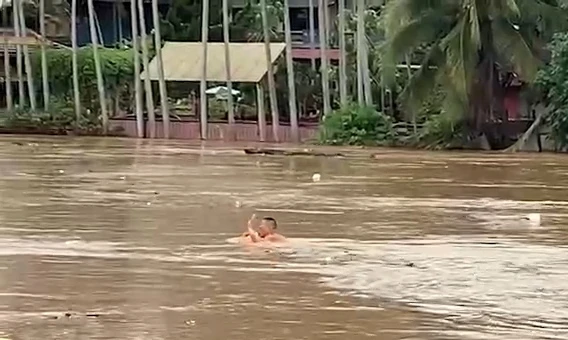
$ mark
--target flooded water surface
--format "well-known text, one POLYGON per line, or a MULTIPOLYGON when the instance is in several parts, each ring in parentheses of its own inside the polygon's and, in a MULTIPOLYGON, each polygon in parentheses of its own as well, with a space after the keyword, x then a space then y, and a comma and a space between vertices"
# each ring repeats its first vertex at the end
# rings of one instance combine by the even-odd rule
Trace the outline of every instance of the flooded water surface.
POLYGON ((373 160, 362 150, 351 150, 346 158, 246 156, 239 147, 204 146, 131 140, 16 137, 1 137, 0 142, 0 339, 194 339, 198 340, 301 339, 385 339, 568 339, 568 158, 563 155, 438 153, 380 150, 373 160), (281 232, 290 238, 290 244, 277 248, 248 248, 234 242, 252 213, 277 218, 281 232), (312 182, 312 174, 321 173, 321 181, 312 182))

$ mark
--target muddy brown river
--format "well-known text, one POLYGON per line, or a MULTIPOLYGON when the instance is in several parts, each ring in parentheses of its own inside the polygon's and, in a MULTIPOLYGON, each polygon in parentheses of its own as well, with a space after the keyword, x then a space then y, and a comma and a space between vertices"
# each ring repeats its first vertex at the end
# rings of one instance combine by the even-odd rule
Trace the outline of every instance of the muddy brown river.
POLYGON ((0 138, 0 339, 193 339, 197 340, 302 339, 381 339, 385 340, 434 339, 521 340, 525 339, 568 339, 568 156, 560 155, 522 154, 518 155, 416 152, 397 150, 379 150, 375 160, 365 150, 349 150, 347 158, 245 156, 239 147, 190 145, 186 143, 86 138, 53 138, 12 136, 0 138), (275 249, 244 247, 233 242, 252 213, 277 218, 281 232, 291 239, 289 245, 275 249), (312 182, 312 174, 321 173, 321 182, 312 182))

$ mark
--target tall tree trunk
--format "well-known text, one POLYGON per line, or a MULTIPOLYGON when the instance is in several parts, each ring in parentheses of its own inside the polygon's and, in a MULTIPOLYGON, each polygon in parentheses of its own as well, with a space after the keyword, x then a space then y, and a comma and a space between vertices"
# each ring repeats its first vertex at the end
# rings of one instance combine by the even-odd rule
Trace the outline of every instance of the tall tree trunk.
MULTIPOLYGON (((18 82, 18 102, 20 107, 22 108, 26 106, 25 87, 23 75, 22 54, 22 47, 19 43, 16 46, 16 63, 18 82)), ((17 0, 12 2, 13 16, 13 20, 15 35, 17 37, 21 37, 21 29, 19 17, 18 10, 17 0)))
POLYGON ((235 120, 233 98, 233 92, 231 72, 230 42, 229 28, 229 9, 228 0, 223 0, 222 6, 223 16, 223 32, 224 44, 225 64, 226 80, 228 91, 228 99, 227 97, 228 111, 229 137, 231 140, 235 139, 235 129, 234 131, 235 120))
POLYGON ((357 28, 356 32, 357 42, 357 89, 358 103, 361 107, 365 103, 364 86, 364 73, 363 69, 364 65, 365 41, 365 33, 364 22, 362 18, 364 17, 364 5, 360 2, 356 2, 357 24, 357 28))
POLYGON ((271 53, 271 48, 269 30, 268 21, 266 0, 260 0, 262 18, 264 41, 265 50, 266 58, 267 72, 269 91, 270 106, 272 121, 273 139, 276 143, 280 141, 279 134, 279 113, 276 94, 276 88, 275 84, 271 53))
POLYGON ((284 0, 284 19, 285 31, 286 53, 287 75, 288 84, 290 117, 291 130, 292 140, 295 142, 300 142, 299 133, 298 118, 295 83, 294 70, 292 56, 292 47, 291 28, 289 10, 289 0, 284 0))
POLYGON ((44 110, 47 111, 49 110, 49 106, 50 94, 48 73, 47 64, 47 60, 45 43, 46 39, 45 23, 45 0, 39 0, 40 14, 39 12, 40 33, 42 38, 41 47, 41 58, 42 78, 43 98, 44 106, 44 110))
POLYGON ((142 86, 140 76, 141 71, 140 62, 140 53, 139 44, 138 27, 137 0, 131 0, 131 28, 133 53, 134 73, 135 109, 137 132, 137 136, 142 139, 145 135, 144 126, 143 106, 142 93, 142 86))
POLYGON ((13 102, 12 85, 11 70, 10 57, 9 50, 6 38, 4 35, 3 54, 4 52, 4 63, 6 94, 6 102, 8 111, 13 111, 13 102))
POLYGON ((81 118, 81 106, 80 97, 78 67, 78 62, 77 27, 77 0, 72 0, 71 7, 71 31, 72 53, 73 84, 74 102, 75 111, 76 119, 76 125, 78 126, 80 122, 81 118))
MULTIPOLYGON (((32 111, 37 111, 37 106, 35 88, 35 83, 34 83, 32 67, 28 45, 23 45, 24 63, 27 81, 29 98, 30 102, 30 107, 32 111)), ((21 30, 21 34, 24 39, 27 35, 27 28, 25 20, 24 11, 24 5, 22 0, 17 1, 19 19, 21 30)))
POLYGON ((161 48, 162 49, 160 23, 160 17, 158 9, 158 0, 152 0, 152 12, 154 28, 154 36, 156 55, 160 100, 161 111, 162 113, 164 138, 169 139, 170 137, 170 125, 169 108, 166 83, 164 76, 162 53, 161 48))
POLYGON ((97 33, 95 25, 95 15, 93 3, 93 0, 87 0, 90 34, 92 46, 93 56, 97 81, 97 86, 99 97, 99 101, 102 119, 103 134, 107 135, 109 127, 109 118, 107 108, 104 86, 104 80, 103 78, 101 64, 98 52, 98 42, 97 33))
POLYGON ((207 139, 208 129, 208 116, 207 112, 208 106, 206 90, 207 90, 207 67, 208 49, 209 15, 209 0, 203 0, 202 9, 202 28, 201 26, 202 34, 202 75, 200 83, 200 111, 201 133, 201 137, 203 140, 207 139))
POLYGON ((325 11, 327 8, 326 4, 326 0, 319 0, 318 13, 320 45, 321 69, 322 92, 323 100, 323 113, 325 117, 331 113, 330 92, 329 85, 328 62, 327 49, 325 15, 325 11))
POLYGON ((339 0, 339 28, 338 26, 339 42, 340 57, 339 64, 339 78, 340 100, 342 106, 346 105, 348 100, 347 95, 347 60, 346 51, 345 30, 346 26, 345 17, 345 0, 339 0))
POLYGON ((149 62, 148 40, 147 38, 145 17, 144 8, 144 0, 138 0, 138 13, 140 25, 140 41, 142 53, 142 58, 144 70, 146 74, 144 81, 145 95, 148 118, 149 131, 150 138, 156 138, 156 130, 155 111, 153 94, 152 89, 152 85, 150 77, 149 62))
POLYGON ((308 21, 309 29, 309 34, 310 52, 312 69, 315 71, 316 69, 316 65, 314 56, 315 36, 315 30, 314 15, 315 17, 314 8, 314 0, 309 0, 309 11, 308 9, 309 15, 308 21))

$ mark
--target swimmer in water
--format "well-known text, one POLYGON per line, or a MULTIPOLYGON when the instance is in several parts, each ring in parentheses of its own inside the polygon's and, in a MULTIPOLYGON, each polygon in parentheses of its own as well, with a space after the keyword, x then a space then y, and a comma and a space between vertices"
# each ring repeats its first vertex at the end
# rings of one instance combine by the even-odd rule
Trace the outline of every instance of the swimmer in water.
POLYGON ((261 219, 260 224, 257 231, 254 230, 252 223, 257 217, 253 214, 247 225, 248 230, 240 236, 249 239, 252 243, 265 242, 282 242, 287 241, 285 237, 275 232, 277 228, 277 223, 275 219, 271 217, 265 217, 261 219))

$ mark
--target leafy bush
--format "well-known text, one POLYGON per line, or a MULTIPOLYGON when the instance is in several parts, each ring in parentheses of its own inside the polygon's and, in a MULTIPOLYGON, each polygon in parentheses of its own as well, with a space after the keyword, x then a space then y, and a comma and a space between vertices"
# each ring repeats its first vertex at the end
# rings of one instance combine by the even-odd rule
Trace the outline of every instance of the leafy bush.
POLYGON ((101 131, 101 123, 98 114, 88 110, 83 113, 79 122, 77 122, 74 110, 71 105, 72 101, 58 98, 52 98, 50 102, 50 109, 48 112, 42 111, 33 111, 27 108, 22 108, 18 107, 7 115, 4 123, 6 127, 16 129, 29 129, 44 132, 64 133, 70 130, 76 130, 89 133, 97 133, 101 131))
POLYGON ((547 104, 551 105, 552 109, 546 120, 551 128, 551 134, 550 136, 558 148, 564 148, 568 146, 568 33, 560 33, 555 35, 549 47, 552 54, 550 62, 538 73, 536 84, 544 96, 547 104))
MULTIPOLYGON (((100 48, 99 53, 106 93, 110 96, 114 96, 128 94, 134 79, 134 72, 133 53, 131 49, 112 49, 100 48)), ((72 51, 67 49, 49 49, 47 53, 47 64, 51 94, 59 98, 73 98, 73 82, 72 51)), ((100 112, 94 59, 91 46, 87 46, 79 49, 77 54, 80 95, 82 106, 96 112, 100 112)), ((40 55, 37 51, 33 57, 33 64, 34 78, 38 83, 42 82, 40 60, 40 55)))
POLYGON ((319 138, 322 143, 334 145, 391 145, 394 140, 394 131, 392 122, 390 117, 382 113, 376 111, 373 107, 365 106, 361 106, 352 103, 332 112, 329 116, 324 117, 320 130, 320 134, 319 138))

